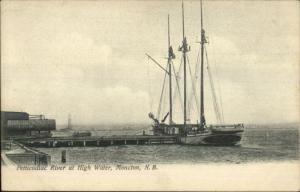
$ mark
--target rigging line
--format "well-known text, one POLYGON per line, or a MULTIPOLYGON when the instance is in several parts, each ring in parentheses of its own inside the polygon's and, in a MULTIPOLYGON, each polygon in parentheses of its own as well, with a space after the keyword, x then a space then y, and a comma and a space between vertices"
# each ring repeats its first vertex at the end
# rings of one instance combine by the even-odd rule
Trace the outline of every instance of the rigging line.
POLYGON ((214 60, 213 64, 216 72, 217 86, 218 91, 220 96, 219 97, 220 106, 221 112, 221 116, 223 124, 225 122, 224 119, 223 107, 222 94, 221 89, 219 76, 218 69, 216 65, 216 61, 214 56, 214 60))
MULTIPOLYGON (((197 85, 198 75, 197 73, 199 73, 200 69, 199 70, 200 64, 200 54, 201 46, 199 46, 197 58, 196 63, 194 74, 194 85, 197 85)), ((195 100, 198 114, 197 118, 200 117, 200 113, 199 104, 198 105, 199 100, 197 98, 197 86, 195 90, 196 91, 195 98, 196 96, 195 100)))
MULTIPOLYGON (((179 96, 179 99, 182 112, 183 112, 183 105, 182 98, 180 90, 179 83, 177 77, 178 76, 175 76, 176 84, 179 96)), ((173 68, 173 72, 176 74, 175 68, 173 64, 172 66, 173 68)), ((182 63, 181 61, 180 67, 182 64, 182 63)), ((175 93, 174 96, 175 98, 175 93)), ((182 59, 180 60, 182 61, 182 59)))
POLYGON ((212 91, 213 104, 216 117, 218 123, 219 123, 221 122, 220 115, 218 108, 216 102, 217 104, 216 100, 216 96, 215 96, 213 84, 210 69, 209 71, 209 67, 206 69, 208 70, 209 78, 210 83, 212 91))
MULTIPOLYGON (((167 94, 167 89, 166 84, 168 84, 167 82, 168 78, 166 78, 165 87, 164 93, 162 97, 163 97, 161 101, 161 105, 160 103, 161 107, 160 114, 159 113, 158 119, 161 120, 162 123, 165 115, 166 109, 166 105, 167 101, 166 103, 167 97, 168 99, 166 92, 167 94), (161 115, 163 116, 160 116, 161 115)), ((169 64, 170 63, 165 64, 167 65, 166 68, 167 70, 167 68, 169 64)), ((170 74, 169 72, 168 75, 170 74)), ((169 111, 168 109, 167 111, 169 111)))
MULTIPOLYGON (((178 81, 179 75, 180 70, 177 74, 176 73, 176 71, 174 65, 173 66, 172 64, 173 72, 175 75, 173 75, 176 81, 177 79, 178 81)), ((176 100, 177 92, 175 88, 174 90, 173 99, 172 97, 173 101, 176 101, 175 98, 176 100)), ((180 69, 182 64, 182 56, 181 58, 181 62, 179 67, 179 71, 180 69)), ((179 87, 179 83, 178 82, 178 87, 179 87)), ((180 88, 177 89, 179 90, 180 88)), ((172 63, 173 64, 173 60, 172 63)))
MULTIPOLYGON (((158 62, 148 54, 146 53, 145 53, 147 57, 148 55, 148 59, 149 58, 160 68, 168 74, 170 73, 166 70, 166 68, 164 68, 160 65, 162 64, 158 64, 160 63, 158 62)), ((166 67, 167 67, 167 66, 166 65, 166 67)))
POLYGON ((191 80, 192 90, 189 90, 187 102, 188 102, 187 107, 187 119, 191 120, 189 119, 191 119, 191 110, 193 106, 191 100, 192 102, 193 90, 194 86, 193 85, 193 78, 191 72, 191 70, 188 59, 188 56, 186 56, 189 69, 190 76, 191 80))
POLYGON ((207 62, 207 69, 209 77, 209 80, 212 92, 213 104, 216 117, 218 123, 220 123, 220 119, 218 109, 216 103, 216 98, 214 92, 214 88, 213 84, 210 70, 208 60, 206 56, 207 62))
MULTIPOLYGON (((221 91, 220 80, 218 74, 218 69, 216 65, 217 62, 216 61, 215 57, 213 57, 214 60, 213 64, 216 72, 217 80, 217 86, 220 97, 219 98, 221 111, 221 115, 223 123, 225 122, 224 114, 223 111, 224 111, 223 108, 222 93, 221 91)), ((212 49, 213 53, 215 53, 215 50, 213 46, 212 49)))
POLYGON ((192 71, 188 56, 186 56, 188 69, 190 78, 191 80, 191 86, 189 90, 188 88, 188 96, 187 103, 188 101, 187 108, 187 118, 191 120, 191 118, 194 116, 191 114, 196 113, 198 118, 198 116, 199 115, 200 116, 199 106, 198 105, 196 92, 195 77, 192 73, 192 71), (196 106, 195 108, 194 103, 194 101, 196 106))
MULTIPOLYGON (((161 119, 162 117, 162 120, 165 115, 163 114, 165 114, 166 102, 167 97, 165 96, 168 94, 163 94, 162 102, 161 105, 162 107, 161 108, 160 115, 163 115, 158 117, 160 118, 158 119, 161 119)), ((166 92, 165 90, 164 93, 166 92)))
POLYGON ((167 73, 165 73, 164 78, 162 89, 161 93, 160 100, 157 113, 157 117, 159 120, 161 109, 162 98, 164 93, 165 85, 167 73))
POLYGON ((181 72, 183 67, 182 68, 183 64, 182 66, 183 61, 183 57, 181 55, 181 60, 180 65, 178 71, 178 77, 180 73, 181 72))
POLYGON ((148 82, 148 86, 150 98, 149 103, 150 107, 150 111, 154 110, 153 109, 153 96, 151 86, 151 80, 150 73, 150 69, 149 64, 150 66, 149 56, 147 60, 148 61, 147 64, 147 70, 148 82))
MULTIPOLYGON (((172 98, 173 104, 172 102, 172 107, 175 106, 176 100, 175 101, 177 94, 178 89, 177 91, 176 87, 177 89, 177 84, 174 84, 173 83, 173 87, 175 85, 175 89, 172 89, 172 98)), ((177 80, 177 76, 175 73, 175 69, 173 63, 173 61, 171 61, 171 65, 172 63, 171 68, 172 73, 173 73, 176 75, 173 75, 173 78, 176 82, 177 80)))
POLYGON ((225 121, 224 120, 223 105, 222 98, 222 94, 220 86, 219 80, 217 77, 217 87, 219 94, 219 99, 221 114, 221 119, 224 124, 225 121))
MULTIPOLYGON (((168 98, 167 95, 167 89, 168 91, 166 84, 167 86, 168 82, 167 84, 168 78, 166 78, 165 86, 165 90, 163 96, 161 106, 162 106, 161 108, 160 115, 161 115, 163 116, 159 117, 159 119, 162 118, 161 121, 163 122, 164 117, 166 112, 166 105, 167 105, 166 103, 168 102, 166 102, 168 98)), ((169 64, 170 63, 165 64, 167 65, 166 68, 167 70, 167 68, 169 64)), ((167 109, 168 113, 169 111, 169 109, 167 109)), ((168 76, 170 74, 169 72, 168 76)))
MULTIPOLYGON (((213 62, 216 73, 217 83, 217 87, 219 94, 219 105, 220 103, 219 111, 221 119, 222 124, 223 123, 225 122, 224 119, 223 109, 222 100, 222 95, 221 91, 220 84, 218 76, 218 70, 217 70, 218 68, 216 66, 216 62, 214 59, 214 62, 213 62)), ((206 54, 207 56, 207 49, 205 49, 206 54)))
POLYGON ((199 46, 199 48, 196 62, 195 73, 195 79, 197 79, 197 75, 196 77, 198 71, 199 71, 200 56, 200 54, 201 50, 200 52, 201 46, 199 46))
POLYGON ((221 118, 221 117, 218 104, 217 101, 214 85, 213 81, 212 76, 209 65, 207 53, 206 49, 204 49, 207 63, 207 69, 209 77, 209 79, 212 91, 213 102, 216 118, 219 123, 222 123, 221 118))
MULTIPOLYGON (((196 107, 197 105, 196 109, 197 107, 198 116, 200 116, 200 111, 197 98, 196 91, 195 82, 196 80, 194 75, 194 78, 193 78, 191 69, 188 55, 187 57, 187 62, 189 67, 189 71, 190 73, 192 84, 191 82, 192 86, 192 91, 195 99, 196 107)), ((195 73, 196 75, 196 70, 195 73)))

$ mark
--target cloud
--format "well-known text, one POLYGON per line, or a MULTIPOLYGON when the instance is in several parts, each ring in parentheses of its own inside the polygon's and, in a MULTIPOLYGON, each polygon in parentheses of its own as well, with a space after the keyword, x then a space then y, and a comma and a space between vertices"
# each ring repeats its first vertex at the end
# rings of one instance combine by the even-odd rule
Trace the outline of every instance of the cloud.
POLYGON ((53 51, 48 55, 56 57, 57 62, 62 61, 67 64, 78 67, 85 67, 91 65, 97 65, 102 64, 104 65, 108 63, 112 54, 112 50, 110 46, 101 41, 101 44, 97 44, 94 40, 76 32, 72 32, 71 34, 65 34, 65 36, 60 36, 55 38, 48 46, 50 51, 53 51))
MULTIPOLYGON (((58 119, 58 123, 66 121, 68 113, 73 113, 74 121, 90 123, 106 121, 138 121, 146 118, 149 98, 153 99, 153 107, 158 105, 164 72, 152 63, 148 64, 144 52, 148 53, 165 66, 166 62, 167 24, 166 15, 170 12, 171 40, 177 58, 174 62, 176 69, 180 65, 180 53, 176 50, 181 41, 182 29, 177 21, 181 20, 180 3, 163 3, 159 2, 139 3, 134 2, 118 3, 98 2, 76 3, 46 2, 42 3, 26 2, 27 7, 21 2, 13 2, 5 5, 1 37, 1 80, 2 108, 27 111, 31 113, 44 113, 54 118, 58 119), (151 94, 147 94, 147 89, 151 89, 151 94), (134 10, 138 6, 140 11, 134 10)), ((298 11, 292 2, 282 5, 275 2, 271 4, 254 3, 249 6, 243 2, 232 7, 231 3, 219 3, 213 4, 207 3, 205 15, 205 27, 209 36, 208 55, 214 78, 219 80, 222 94, 225 118, 232 122, 240 121, 244 122, 285 121, 299 120, 299 54, 298 19, 291 19, 287 15, 297 15, 298 11), (224 5, 229 9, 224 12, 224 5), (267 13, 264 8, 271 8, 267 13), (234 17, 233 12, 241 17, 234 17), (254 10, 259 10, 252 14, 254 10)), ((194 43, 194 37, 199 36, 199 6, 187 5, 188 12, 186 25, 188 41, 192 48, 189 57, 191 63, 196 61, 198 44, 194 43)), ((211 105, 209 91, 207 91, 207 106, 211 105)), ((206 107, 208 113, 212 112, 212 108, 206 107)))
POLYGON ((85 124, 134 122, 139 123, 148 121, 147 113, 149 110, 149 95, 143 91, 134 91, 127 87, 122 86, 108 87, 100 89, 96 89, 92 87, 84 86, 78 86, 72 87, 66 84, 58 84, 54 83, 45 87, 37 86, 31 88, 31 92, 25 89, 16 91, 12 90, 9 90, 4 93, 3 102, 3 109, 8 110, 15 110, 26 111, 32 114, 37 114, 44 113, 50 118, 56 118, 58 124, 66 123, 68 113, 72 114, 74 124, 85 124), (19 92, 23 92, 23 94, 15 94, 19 92), (11 102, 13 100, 16 102, 11 102))
POLYGON ((66 123, 67 116, 70 112, 74 118, 73 123, 85 123, 89 124, 111 122, 143 122, 148 121, 147 112, 148 114, 149 98, 148 93, 138 88, 133 89, 129 87, 137 87, 142 82, 135 79, 143 78, 143 65, 129 57, 120 57, 113 59, 113 52, 112 48, 103 42, 100 44, 94 40, 82 34, 75 32, 63 34, 60 33, 48 39, 44 36, 32 40, 30 46, 26 49, 25 44, 18 42, 16 46, 21 53, 27 57, 12 57, 12 52, 8 52, 3 58, 3 62, 4 74, 2 84, 2 97, 3 109, 17 111, 26 111, 32 114, 37 114, 44 113, 49 117, 57 119, 57 124, 66 123))

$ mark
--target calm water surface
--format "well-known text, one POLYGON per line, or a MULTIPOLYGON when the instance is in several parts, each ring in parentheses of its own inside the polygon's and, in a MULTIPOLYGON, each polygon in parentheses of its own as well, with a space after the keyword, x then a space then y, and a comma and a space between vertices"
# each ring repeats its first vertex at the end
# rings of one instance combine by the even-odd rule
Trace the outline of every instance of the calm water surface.
MULTIPOLYGON (((67 163, 72 164, 89 163, 93 164, 98 163, 109 164, 152 163, 226 163, 240 163, 270 161, 290 161, 299 159, 299 141, 298 128, 292 127, 273 128, 269 126, 256 127, 246 126, 244 134, 240 146, 226 147, 200 146, 170 145, 127 145, 100 147, 83 147, 61 148, 37 148, 41 151, 51 155, 51 163, 56 164, 60 164, 61 158, 61 150, 67 150, 67 163)), ((98 130, 95 128, 90 129, 93 135, 102 135, 135 134, 140 133, 146 128, 136 127, 128 127, 128 126, 116 131, 108 131, 108 129, 98 130)), ((72 133, 67 133, 57 132, 56 135, 67 135, 72 133)))

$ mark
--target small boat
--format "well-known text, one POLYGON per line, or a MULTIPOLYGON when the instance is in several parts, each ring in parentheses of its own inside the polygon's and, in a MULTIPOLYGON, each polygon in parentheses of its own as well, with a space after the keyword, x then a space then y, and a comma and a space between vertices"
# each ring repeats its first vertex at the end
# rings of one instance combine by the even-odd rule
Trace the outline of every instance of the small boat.
POLYGON ((157 118, 151 113, 148 114, 149 118, 153 120, 153 135, 177 135, 181 143, 181 144, 196 145, 222 145, 220 146, 236 145, 240 142, 244 129, 244 125, 240 123, 238 124, 225 124, 223 114, 219 109, 219 105, 217 100, 212 77, 207 57, 207 51, 205 47, 208 42, 203 25, 202 6, 202 1, 200 1, 201 7, 201 34, 200 49, 200 63, 199 72, 200 80, 199 82, 200 96, 198 101, 194 83, 192 86, 196 102, 200 108, 197 123, 190 123, 187 111, 187 67, 188 61, 187 54, 190 50, 190 46, 188 45, 184 27, 184 6, 182 1, 182 13, 183 35, 182 45, 178 48, 181 53, 182 51, 183 71, 183 123, 179 124, 173 122, 173 101, 172 80, 172 76, 175 76, 178 93, 179 89, 177 76, 180 72, 176 72, 172 60, 176 58, 170 42, 169 15, 168 18, 168 59, 167 68, 162 67, 159 63, 148 54, 146 54, 149 58, 165 72, 165 77, 168 76, 169 84, 169 110, 160 122, 158 119, 160 118, 160 109, 165 82, 164 81, 157 118), (211 86, 214 108, 218 124, 216 125, 208 125, 206 122, 204 106, 204 61, 206 58, 206 67, 208 72, 209 82, 211 86), (169 123, 164 123, 168 117, 169 119, 169 123))

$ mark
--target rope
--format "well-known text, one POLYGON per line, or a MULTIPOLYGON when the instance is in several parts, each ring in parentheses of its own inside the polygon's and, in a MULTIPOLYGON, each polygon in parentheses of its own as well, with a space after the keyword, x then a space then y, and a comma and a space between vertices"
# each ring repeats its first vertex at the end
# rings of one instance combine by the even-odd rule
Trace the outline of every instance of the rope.
POLYGON ((219 100, 221 112, 221 119, 224 124, 225 121, 224 120, 223 105, 222 98, 222 94, 220 85, 220 81, 218 77, 219 77, 218 74, 218 69, 217 71, 218 67, 217 69, 215 58, 213 63, 216 73, 215 71, 216 75, 217 83, 217 87, 219 95, 219 100))
POLYGON ((210 69, 208 60, 207 51, 208 50, 204 49, 205 51, 207 67, 208 75, 209 75, 209 79, 212 91, 213 102, 216 118, 218 122, 219 123, 223 123, 221 118, 221 114, 220 113, 218 104, 215 91, 214 85, 211 72, 210 69))
POLYGON ((166 77, 167 73, 165 73, 163 84, 161 93, 160 98, 160 100, 157 113, 157 117, 159 120, 160 116, 161 110, 161 105, 164 93, 165 85, 166 77))
MULTIPOLYGON (((181 94, 178 80, 178 76, 176 75, 175 78, 176 82, 176 86, 178 91, 180 104, 182 112, 183 114, 183 105, 182 98, 181 94)), ((182 62, 183 61, 181 57, 181 62, 179 68, 178 74, 179 74, 181 70, 182 62)), ((174 91, 173 101, 175 101, 176 95, 177 91, 176 93, 176 88, 174 91)), ((174 74, 176 74, 176 73, 174 65, 172 65, 174 74)))
POLYGON ((195 69, 195 73, 193 78, 191 68, 190 66, 189 57, 187 57, 188 65, 191 78, 192 89, 193 95, 191 93, 189 101, 189 105, 191 105, 191 99, 192 101, 191 97, 194 96, 196 107, 198 114, 199 117, 200 115, 199 104, 197 99, 196 90, 195 83, 196 79, 195 76, 196 78, 196 73, 197 73, 195 69))
MULTIPOLYGON (((224 119, 223 107, 222 94, 221 90, 220 81, 218 77, 219 77, 218 74, 218 69, 217 71, 218 67, 216 65, 217 61, 216 63, 215 57, 213 57, 214 61, 213 64, 216 72, 217 82, 217 86, 219 94, 219 99, 220 103, 221 113, 222 121, 225 122, 224 120, 225 118, 224 119)), ((212 48, 213 53, 215 53, 215 50, 213 45, 212 48)))
POLYGON ((149 68, 150 63, 149 60, 150 60, 148 56, 147 59, 148 57, 147 64, 147 73, 148 81, 149 81, 148 83, 149 87, 148 85, 148 90, 150 97, 149 103, 150 111, 154 110, 153 109, 153 96, 151 86, 150 70, 150 66, 149 68))
MULTIPOLYGON (((163 118, 164 114, 166 110, 165 111, 166 105, 166 99, 168 98, 166 93, 167 87, 165 86, 165 89, 162 100, 161 105, 161 107, 160 116, 158 116, 159 120, 161 118, 163 118)), ((165 84, 166 86, 167 82, 167 79, 169 78, 166 78, 166 80, 165 84)))
MULTIPOLYGON (((177 84, 178 92, 180 92, 179 89, 179 85, 178 81, 180 72, 181 71, 181 67, 183 59, 181 56, 181 60, 178 72, 176 74, 176 71, 174 65, 173 65, 172 69, 173 67, 173 72, 175 75, 175 79, 177 84)), ((174 91, 173 100, 174 102, 177 95, 176 89, 174 91)))

